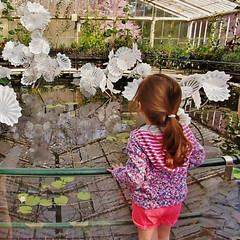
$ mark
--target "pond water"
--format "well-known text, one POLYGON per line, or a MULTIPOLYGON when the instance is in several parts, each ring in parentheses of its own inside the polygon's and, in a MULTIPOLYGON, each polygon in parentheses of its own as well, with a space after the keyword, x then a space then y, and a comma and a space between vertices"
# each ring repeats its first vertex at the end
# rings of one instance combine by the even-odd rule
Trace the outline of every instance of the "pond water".
MULTIPOLYGON (((96 167, 105 168, 109 167, 110 163, 125 159, 125 144, 129 135, 129 131, 136 125, 136 121, 129 118, 128 112, 123 113, 126 108, 122 103, 122 99, 114 98, 100 93, 92 98, 84 98, 76 84, 62 81, 60 85, 44 85, 36 89, 28 88, 13 84, 22 108, 22 115, 17 123, 12 127, 0 124, 0 166, 10 168, 92 168, 96 167)), ((128 204, 119 195, 119 185, 108 174, 101 176, 84 176, 63 178, 59 177, 23 177, 19 176, 11 177, 1 177, 0 192, 1 196, 0 205, 2 209, 0 216, 1 222, 25 222, 40 223, 43 229, 27 227, 23 229, 15 228, 0 229, 0 236, 4 239, 22 239, 26 236, 30 239, 52 239, 56 237, 75 239, 89 236, 100 236, 105 239, 112 235, 117 236, 119 231, 118 227, 105 228, 104 232, 93 228, 66 229, 60 228, 46 229, 42 226, 47 223, 77 222, 89 220, 112 220, 130 216, 130 210, 128 204)), ((135 229, 127 230, 130 235, 135 233, 135 229)))

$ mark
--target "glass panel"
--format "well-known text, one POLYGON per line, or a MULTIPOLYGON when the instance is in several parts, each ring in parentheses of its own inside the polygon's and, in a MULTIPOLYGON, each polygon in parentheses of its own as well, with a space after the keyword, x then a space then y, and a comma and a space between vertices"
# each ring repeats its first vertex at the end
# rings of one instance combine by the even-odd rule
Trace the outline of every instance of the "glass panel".
POLYGON ((163 21, 156 21, 155 26, 155 38, 161 38, 162 36, 163 25, 163 21))
POLYGON ((165 38, 169 37, 174 38, 178 38, 179 24, 179 22, 173 21, 164 21, 164 25, 163 36, 165 38))
POLYGON ((143 16, 144 14, 144 3, 143 3, 139 1, 138 0, 136 7, 136 16, 143 16))
POLYGON ((145 4, 145 12, 144 16, 151 17, 153 16, 153 9, 154 9, 151 5, 145 4))
POLYGON ((163 17, 164 15, 164 11, 160 9, 157 9, 156 16, 157 17, 163 17))
POLYGON ((187 37, 188 26, 188 22, 181 22, 181 25, 179 37, 179 41, 185 41, 187 37))

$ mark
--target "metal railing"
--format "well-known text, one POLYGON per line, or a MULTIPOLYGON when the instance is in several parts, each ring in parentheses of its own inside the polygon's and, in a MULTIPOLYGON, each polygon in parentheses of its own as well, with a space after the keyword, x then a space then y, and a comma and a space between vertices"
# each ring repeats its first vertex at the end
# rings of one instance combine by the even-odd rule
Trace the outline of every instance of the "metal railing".
MULTIPOLYGON (((70 176, 92 175, 94 176, 99 175, 112 174, 105 168, 87 168, 65 169, 37 169, 27 168, 29 169, 21 168, 0 168, 0 176, 28 176, 35 177, 70 176)), ((31 228, 35 229, 38 228, 61 229, 67 228, 86 227, 109 226, 114 226, 127 225, 132 224, 132 219, 121 219, 123 220, 95 221, 69 222, 51 223, 37 222, 39 223, 25 222, 0 222, 0 228, 21 228, 19 229, 31 228)), ((233 155, 231 156, 223 156, 218 158, 208 159, 201 165, 198 167, 207 167, 222 166, 226 166, 225 175, 226 179, 231 179, 232 166, 240 164, 240 155, 233 155)), ((186 213, 180 215, 179 219, 193 218, 200 217, 213 217, 215 216, 205 215, 198 212, 192 213, 186 213)))

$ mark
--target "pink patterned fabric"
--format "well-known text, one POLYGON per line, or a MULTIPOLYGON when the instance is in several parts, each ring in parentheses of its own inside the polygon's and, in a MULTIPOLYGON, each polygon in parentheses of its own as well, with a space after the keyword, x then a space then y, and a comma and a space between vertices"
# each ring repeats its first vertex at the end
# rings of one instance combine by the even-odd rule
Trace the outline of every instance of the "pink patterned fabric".
POLYGON ((197 141, 190 128, 186 125, 182 124, 184 134, 188 140, 189 139, 192 144, 193 148, 188 160, 183 166, 175 169, 167 168, 164 163, 164 153, 162 145, 159 141, 162 141, 162 135, 158 129, 154 126, 145 125, 145 126, 131 132, 127 148, 128 160, 125 167, 121 167, 114 169, 112 173, 119 183, 123 184, 130 190, 132 201, 137 205, 146 209, 151 209, 172 206, 182 202, 186 197, 188 192, 186 178, 187 180, 187 169, 196 167, 202 164, 205 158, 205 152, 202 146, 197 141))

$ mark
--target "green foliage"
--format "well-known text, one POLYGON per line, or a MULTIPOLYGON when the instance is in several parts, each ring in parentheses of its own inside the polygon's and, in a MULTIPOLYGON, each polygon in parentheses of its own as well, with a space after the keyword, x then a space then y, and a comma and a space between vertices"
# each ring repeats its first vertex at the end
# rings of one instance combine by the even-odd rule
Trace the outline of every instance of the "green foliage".
POLYGON ((235 168, 234 166, 232 173, 233 177, 239 180, 240 180, 240 168, 235 168))
POLYGON ((1 78, 0 81, 0 85, 4 85, 4 86, 8 84, 10 80, 7 78, 1 78))
POLYGON ((240 47, 236 48, 233 52, 229 52, 222 55, 222 61, 227 62, 231 62, 240 63, 240 47))
POLYGON ((40 197, 39 196, 35 196, 31 195, 32 196, 28 196, 26 199, 25 204, 29 206, 34 206, 38 205, 40 201, 40 197))

